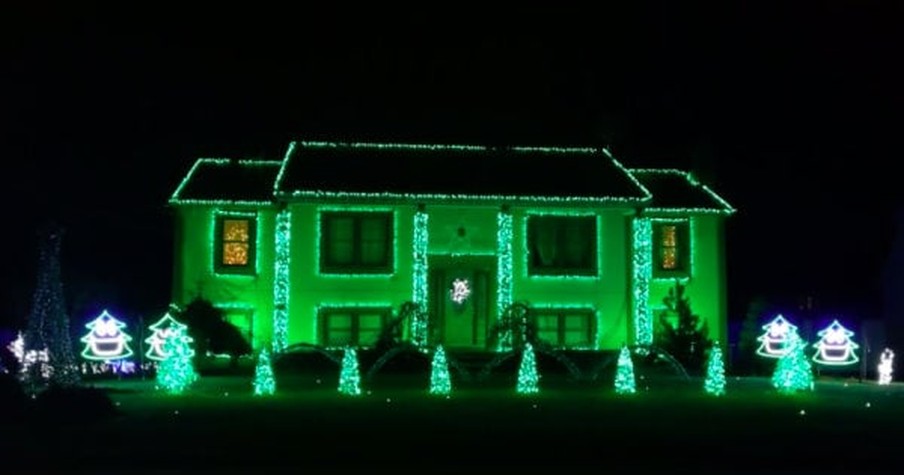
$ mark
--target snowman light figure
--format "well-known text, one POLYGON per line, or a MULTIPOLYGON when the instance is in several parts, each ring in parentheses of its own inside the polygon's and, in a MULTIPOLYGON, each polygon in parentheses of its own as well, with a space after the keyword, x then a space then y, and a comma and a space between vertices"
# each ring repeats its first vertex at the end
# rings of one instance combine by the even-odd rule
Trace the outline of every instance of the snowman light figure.
POLYGON ((894 352, 886 347, 880 356, 880 361, 878 365, 878 371, 879 377, 878 384, 883 385, 890 385, 892 379, 894 352))

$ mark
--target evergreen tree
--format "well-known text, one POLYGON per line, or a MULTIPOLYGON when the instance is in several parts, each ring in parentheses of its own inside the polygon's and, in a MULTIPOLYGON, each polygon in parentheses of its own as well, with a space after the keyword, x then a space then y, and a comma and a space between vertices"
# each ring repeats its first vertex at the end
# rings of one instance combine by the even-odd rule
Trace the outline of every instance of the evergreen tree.
POLYGON ((773 386, 780 392, 788 394, 792 394, 799 391, 812 390, 814 387, 814 378, 811 364, 804 353, 805 343, 795 331, 790 333, 789 352, 782 356, 779 360, 772 378, 773 386))
POLYGON ((77 385, 80 381, 78 366, 73 352, 68 316, 65 309, 60 263, 60 252, 63 229, 55 225, 51 225, 42 230, 40 240, 37 284, 33 298, 33 304, 24 338, 24 355, 41 354, 46 350, 47 361, 36 360, 36 364, 26 364, 21 376, 27 390, 33 393, 49 385, 63 386, 64 387, 77 385))
POLYGON ((685 366, 687 370, 698 374, 703 369, 704 355, 711 343, 707 338, 708 329, 705 322, 701 323, 700 317, 694 314, 690 305, 690 299, 685 294, 686 286, 677 280, 675 286, 669 290, 669 294, 663 300, 667 310, 660 315, 660 333, 658 339, 659 345, 685 366), (677 322, 673 325, 668 319, 669 314, 677 316, 677 322))
POLYGON ((445 395, 450 395, 452 388, 450 374, 444 348, 440 344, 433 355, 430 388, 430 394, 445 395))
POLYGON ((516 391, 521 394, 533 394, 539 392, 538 384, 539 376, 537 369, 535 356, 533 346, 529 343, 525 343, 522 355, 521 364, 519 369, 517 386, 516 391))
POLYGON ((194 370, 192 359, 193 351, 189 346, 193 339, 185 334, 185 328, 176 328, 164 344, 164 350, 168 357, 161 362, 158 368, 156 377, 157 387, 171 394, 180 394, 196 381, 198 377, 194 370))
POLYGON ((345 350, 340 374, 338 391, 342 394, 355 396, 361 394, 360 383, 360 377, 357 356, 355 348, 348 346, 345 350))
POLYGON ((768 311, 768 303, 763 297, 756 297, 749 304, 741 328, 738 343, 737 365, 732 364, 734 369, 740 369, 745 372, 760 374, 760 369, 757 364, 763 361, 755 356, 758 345, 758 339, 761 326, 759 322, 768 311))
POLYGON ((704 386, 705 391, 709 394, 717 396, 724 395, 726 382, 725 378, 724 363, 721 349, 717 343, 711 347, 707 366, 707 371, 704 386))
POLYGON ((254 389, 254 395, 259 396, 267 396, 275 394, 276 388, 275 380, 270 355, 268 350, 265 346, 260 352, 258 357, 253 385, 254 389))
POLYGON ((615 381, 615 389, 617 394, 634 394, 636 390, 635 378, 633 364, 628 346, 623 346, 619 354, 617 365, 615 381))

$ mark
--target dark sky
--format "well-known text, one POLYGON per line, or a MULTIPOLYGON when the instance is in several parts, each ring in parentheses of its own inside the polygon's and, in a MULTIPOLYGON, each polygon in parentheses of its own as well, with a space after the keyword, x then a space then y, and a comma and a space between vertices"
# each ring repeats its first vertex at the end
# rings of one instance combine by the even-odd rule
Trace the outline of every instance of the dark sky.
POLYGON ((728 222, 731 318, 739 318, 752 296, 816 295, 824 308, 870 319, 881 314, 881 281, 902 194, 894 168, 901 153, 897 142, 904 125, 902 2, 866 2, 737 2, 715 9, 667 3, 587 11, 528 12, 445 11, 365 12, 274 11, 263 13, 220 7, 202 12, 118 11, 81 5, 76 9, 5 7, 0 17, 0 151, 4 164, 5 258, 0 323, 19 323, 28 311, 35 273, 34 225, 52 216, 67 224, 63 265, 73 318, 80 321, 103 306, 131 315, 162 310, 168 301, 173 229, 165 201, 196 156, 280 157, 290 138, 567 145, 608 145, 628 166, 674 166, 694 169, 741 211, 728 222))

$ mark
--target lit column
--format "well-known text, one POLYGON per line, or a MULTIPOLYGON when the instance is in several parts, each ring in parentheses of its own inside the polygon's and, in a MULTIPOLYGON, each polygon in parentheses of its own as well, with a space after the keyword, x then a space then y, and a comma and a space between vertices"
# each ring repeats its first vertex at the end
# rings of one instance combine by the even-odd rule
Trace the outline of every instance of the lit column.
POLYGON ((423 205, 420 205, 414 215, 413 246, 413 291, 412 301, 418 306, 418 312, 412 315, 410 324, 411 340, 413 344, 419 347, 425 347, 428 342, 428 325, 427 316, 428 288, 428 216, 423 205))
POLYGON ((632 263, 633 271, 632 288, 633 320, 635 332, 635 344, 642 345, 649 345, 653 343, 653 327, 649 304, 649 289, 652 273, 652 224, 649 218, 634 217, 632 225, 633 229, 633 237, 632 246, 633 254, 632 263))
POLYGON ((289 307, 290 283, 289 274, 291 231, 291 212, 287 209, 283 209, 277 214, 275 236, 275 252, 276 256, 275 263, 274 286, 273 342, 272 344, 274 352, 282 352, 288 345, 288 329, 289 307))
MULTIPOLYGON (((503 208, 497 215, 497 303, 498 321, 502 321, 506 310, 512 305, 513 283, 512 279, 513 273, 513 218, 508 208, 503 208)), ((500 334, 497 346, 498 351, 510 350, 512 346, 512 337, 510 329, 504 329, 502 334, 500 334)))

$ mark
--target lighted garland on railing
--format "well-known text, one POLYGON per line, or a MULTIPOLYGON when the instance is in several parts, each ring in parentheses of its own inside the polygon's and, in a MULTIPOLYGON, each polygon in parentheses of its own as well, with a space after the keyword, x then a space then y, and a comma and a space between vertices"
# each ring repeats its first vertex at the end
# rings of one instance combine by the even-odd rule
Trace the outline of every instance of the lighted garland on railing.
POLYGON ((289 278, 291 235, 291 213, 287 208, 278 213, 276 220, 275 251, 276 255, 274 281, 274 308, 273 323, 274 333, 273 348, 274 352, 280 352, 288 346, 288 329, 290 286, 289 278))
MULTIPOLYGON (((497 215, 497 302, 498 321, 502 320, 505 312, 513 302, 513 283, 512 279, 513 273, 513 217, 508 211, 500 211, 497 215)), ((502 351, 512 349, 512 336, 509 328, 499 335, 497 350, 502 351)))
POLYGON ((632 223, 633 229, 633 306, 635 337, 635 343, 639 345, 649 345, 653 343, 653 324, 649 307, 649 299, 650 283, 652 275, 652 226, 650 218, 635 218, 632 223))
POLYGON ((419 209, 414 216, 413 257, 413 302, 419 307, 420 311, 413 314, 410 324, 411 340, 414 345, 421 347, 426 346, 428 335, 427 321, 428 279, 428 222, 429 214, 419 209))

